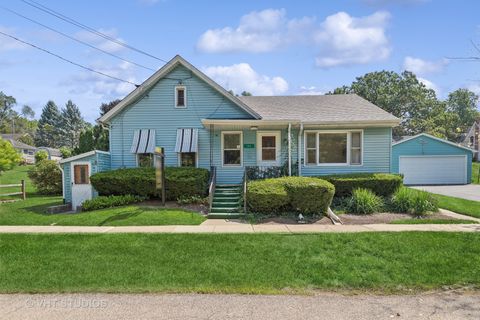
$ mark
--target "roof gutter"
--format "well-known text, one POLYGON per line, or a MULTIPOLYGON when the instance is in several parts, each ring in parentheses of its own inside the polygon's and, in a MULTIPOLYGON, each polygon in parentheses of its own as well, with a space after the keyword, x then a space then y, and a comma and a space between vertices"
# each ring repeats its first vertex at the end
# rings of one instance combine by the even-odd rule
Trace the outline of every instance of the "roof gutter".
POLYGON ((243 119, 202 119, 201 121, 204 126, 212 124, 219 125, 238 125, 242 126, 255 125, 283 125, 288 126, 289 124, 294 125, 298 125, 303 124, 306 128, 307 126, 324 127, 346 127, 353 128, 369 126, 370 127, 394 127, 399 125, 400 120, 376 121, 326 121, 318 122, 312 121, 312 122, 297 120, 290 119, 280 120, 265 120, 243 119))

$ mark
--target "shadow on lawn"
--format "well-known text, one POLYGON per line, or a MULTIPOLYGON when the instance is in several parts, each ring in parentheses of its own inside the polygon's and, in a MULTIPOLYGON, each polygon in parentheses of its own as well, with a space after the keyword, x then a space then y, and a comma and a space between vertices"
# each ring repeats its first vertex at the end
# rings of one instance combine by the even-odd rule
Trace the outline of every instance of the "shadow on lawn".
MULTIPOLYGON (((30 206, 26 206, 22 208, 23 210, 38 214, 45 215, 52 215, 52 213, 47 213, 47 208, 52 206, 61 205, 63 202, 55 196, 52 196, 51 202, 44 203, 30 206)), ((25 202, 28 202, 28 200, 36 198, 44 198, 45 196, 34 194, 36 195, 30 195, 25 202)), ((19 200, 20 203, 24 200, 19 200)))
POLYGON ((141 213, 145 211, 140 209, 137 209, 133 210, 128 210, 124 212, 122 212, 113 216, 111 216, 106 219, 98 224, 98 226, 103 226, 111 222, 115 221, 126 220, 137 216, 141 214, 141 213))

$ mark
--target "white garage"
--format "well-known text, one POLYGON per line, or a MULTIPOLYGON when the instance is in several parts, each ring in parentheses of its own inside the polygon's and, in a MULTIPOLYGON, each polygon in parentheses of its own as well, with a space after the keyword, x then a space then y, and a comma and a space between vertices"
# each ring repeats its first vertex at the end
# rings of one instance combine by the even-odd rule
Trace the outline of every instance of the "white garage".
POLYGON ((470 183, 471 178, 472 160, 473 150, 446 140, 442 139, 424 133, 412 137, 406 138, 397 142, 392 145, 392 162, 391 171, 395 173, 399 173, 404 175, 404 184, 409 185, 445 185, 466 184, 470 183))
POLYGON ((450 184, 467 184, 467 157, 464 155, 441 155, 439 156, 400 156, 399 163, 399 173, 404 174, 404 184, 411 185, 427 185, 450 184))

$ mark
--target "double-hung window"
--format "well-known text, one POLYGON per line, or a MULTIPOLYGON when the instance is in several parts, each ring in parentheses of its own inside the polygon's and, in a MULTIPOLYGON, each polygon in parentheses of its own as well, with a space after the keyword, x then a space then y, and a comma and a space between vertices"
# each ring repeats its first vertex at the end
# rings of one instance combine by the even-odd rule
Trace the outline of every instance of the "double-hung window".
POLYGON ((280 165, 280 157, 281 151, 280 138, 281 136, 280 131, 273 131, 271 132, 257 132, 257 163, 260 165, 280 165))
POLYGON ((223 166, 242 166, 242 155, 243 151, 242 146, 242 132, 222 132, 222 156, 223 166))
POLYGON ((362 142, 363 138, 362 131, 348 130, 350 131, 307 131, 305 134, 305 163, 308 165, 362 165, 362 142))
POLYGON ((186 87, 182 86, 176 86, 175 89, 175 107, 178 108, 185 108, 187 107, 186 100, 186 87))

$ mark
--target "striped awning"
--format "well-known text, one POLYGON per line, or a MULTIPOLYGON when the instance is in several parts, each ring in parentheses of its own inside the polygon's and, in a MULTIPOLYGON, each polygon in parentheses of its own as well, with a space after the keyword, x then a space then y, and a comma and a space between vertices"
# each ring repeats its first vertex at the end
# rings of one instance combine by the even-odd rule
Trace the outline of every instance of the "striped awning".
POLYGON ((139 130, 135 130, 131 149, 131 153, 141 154, 142 153, 154 153, 155 149, 155 130, 149 129, 143 129, 139 130))
POLYGON ((177 136, 176 141, 175 152, 181 153, 182 152, 197 152, 198 142, 198 129, 191 128, 187 128, 185 129, 177 129, 177 136))

